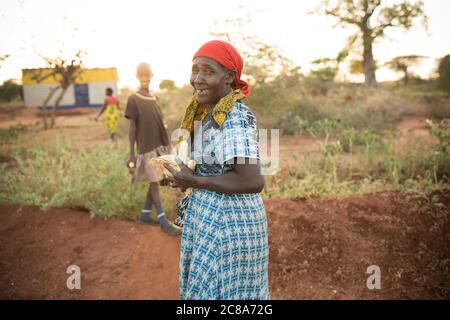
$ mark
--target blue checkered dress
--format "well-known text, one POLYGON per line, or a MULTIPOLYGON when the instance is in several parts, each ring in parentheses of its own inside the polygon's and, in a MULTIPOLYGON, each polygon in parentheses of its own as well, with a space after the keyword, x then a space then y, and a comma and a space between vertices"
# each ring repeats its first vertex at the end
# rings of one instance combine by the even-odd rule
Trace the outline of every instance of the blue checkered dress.
MULTIPOLYGON (((226 195, 203 189, 194 189, 190 196, 183 227, 180 262, 180 299, 269 299, 268 274, 268 236, 266 214, 260 194, 244 194, 226 195)), ((255 115, 244 105, 238 101, 228 114, 223 126, 218 127, 209 114, 203 121, 201 134, 194 136, 195 142, 202 144, 201 150, 195 150, 193 154, 198 163, 199 157, 202 157, 202 163, 197 165, 196 174, 204 176, 220 175, 232 169, 232 165, 227 162, 237 157, 259 159, 255 115)))

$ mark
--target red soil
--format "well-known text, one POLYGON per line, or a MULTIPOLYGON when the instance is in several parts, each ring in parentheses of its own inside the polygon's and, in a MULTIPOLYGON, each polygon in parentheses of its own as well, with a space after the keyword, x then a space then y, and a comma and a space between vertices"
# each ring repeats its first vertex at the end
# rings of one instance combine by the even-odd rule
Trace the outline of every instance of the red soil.
MULTIPOLYGON (((450 299, 450 192, 438 194, 439 200, 435 205, 427 199, 391 192, 347 198, 342 200, 265 200, 270 232, 270 285, 272 299, 450 299), (381 290, 368 290, 366 270, 369 265, 378 265, 381 269, 381 290)), ((53 209, 43 212, 35 207, 10 205, 0 205, 0 299, 178 299, 178 268, 180 239, 166 235, 158 227, 144 226, 113 218, 89 218, 88 213, 64 208, 53 209), (81 290, 70 290, 66 288, 67 266, 77 264, 81 269, 81 290)))

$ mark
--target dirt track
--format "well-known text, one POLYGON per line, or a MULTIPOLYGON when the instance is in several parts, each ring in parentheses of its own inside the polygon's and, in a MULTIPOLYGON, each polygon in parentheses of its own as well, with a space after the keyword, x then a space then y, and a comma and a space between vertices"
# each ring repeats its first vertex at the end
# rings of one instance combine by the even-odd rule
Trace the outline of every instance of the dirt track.
MULTIPOLYGON (((450 298, 450 192, 439 194, 441 205, 435 205, 425 199, 397 193, 384 193, 349 198, 342 200, 265 200, 269 222, 270 236, 270 277, 271 295, 273 299, 371 299, 450 298), (368 290, 366 286, 366 268, 374 263, 381 268, 382 290, 368 290)), ((137 225, 131 222, 116 219, 90 218, 87 213, 68 209, 54 209, 44 212, 32 207, 1 205, 0 213, 0 299, 178 299, 178 266, 180 238, 173 238, 161 232, 158 227, 137 225), (68 291, 66 268, 72 264, 80 266, 82 274, 81 290, 68 291)))

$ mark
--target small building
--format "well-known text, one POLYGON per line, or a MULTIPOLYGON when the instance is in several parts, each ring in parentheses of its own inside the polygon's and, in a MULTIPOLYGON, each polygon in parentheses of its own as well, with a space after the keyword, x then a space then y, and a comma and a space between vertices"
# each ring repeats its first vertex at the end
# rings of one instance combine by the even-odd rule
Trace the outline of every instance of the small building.
MULTIPOLYGON (((99 107, 103 106, 105 97, 105 90, 109 87, 113 89, 115 95, 117 95, 117 85, 118 77, 116 68, 93 68, 91 69, 84 69, 74 84, 68 88, 60 104, 60 108, 72 108, 95 107, 99 107)), ((43 104, 51 89, 59 84, 53 77, 49 77, 39 83, 33 78, 38 74, 45 74, 52 71, 46 67, 39 69, 22 69, 22 75, 23 93, 25 106, 30 107, 42 107, 43 104)), ((57 91, 49 102, 47 106, 53 106, 59 91, 57 91)))

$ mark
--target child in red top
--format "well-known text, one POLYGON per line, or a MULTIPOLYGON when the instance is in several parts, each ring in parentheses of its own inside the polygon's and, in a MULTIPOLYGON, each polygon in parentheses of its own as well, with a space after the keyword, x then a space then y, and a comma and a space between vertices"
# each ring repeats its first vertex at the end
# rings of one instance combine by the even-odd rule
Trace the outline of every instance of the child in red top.
POLYGON ((105 112, 105 118, 108 130, 110 134, 111 139, 114 143, 116 140, 116 136, 118 128, 119 120, 119 99, 115 96, 113 96, 113 90, 110 88, 106 88, 106 97, 102 108, 96 118, 96 120, 105 112))

